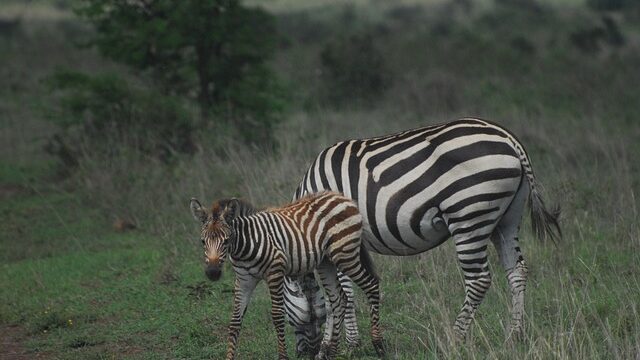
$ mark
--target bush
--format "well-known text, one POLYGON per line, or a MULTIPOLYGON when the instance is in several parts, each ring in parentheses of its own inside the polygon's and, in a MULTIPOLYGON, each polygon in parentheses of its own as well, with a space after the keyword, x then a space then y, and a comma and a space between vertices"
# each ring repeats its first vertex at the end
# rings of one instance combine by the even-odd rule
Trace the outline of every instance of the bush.
POLYGON ((637 0, 587 0, 587 5, 591 8, 598 11, 608 11, 621 10, 634 4, 637 0))
POLYGON ((270 70, 265 67, 260 67, 248 72, 243 80, 229 86, 227 92, 234 101, 230 101, 227 113, 218 113, 222 116, 232 120, 235 128, 245 143, 257 145, 263 148, 272 148, 275 144, 275 137, 274 133, 276 126, 282 119, 282 115, 286 106, 287 95, 284 88, 271 74, 270 70), (235 109, 229 108, 235 105, 235 109))
POLYGON ((93 23, 97 31, 93 43, 105 56, 144 71, 153 78, 163 93, 186 96, 196 95, 204 119, 223 121, 230 119, 253 119, 253 121, 235 121, 248 142, 261 142, 264 138, 253 134, 264 129, 268 137, 272 134, 268 131, 279 119, 284 103, 281 89, 273 72, 268 70, 266 62, 275 51, 277 39, 275 21, 271 15, 262 10, 242 6, 238 0, 164 0, 144 1, 88 0, 76 12, 93 23))
POLYGON ((54 135, 49 143, 48 150, 59 157, 67 167, 76 165, 83 151, 94 150, 108 153, 120 146, 129 146, 141 152, 166 161, 174 153, 193 153, 195 148, 192 138, 193 127, 188 113, 176 98, 162 95, 152 91, 135 88, 119 77, 108 74, 93 76, 71 71, 59 71, 49 78, 48 83, 58 101, 56 108, 48 115, 61 129, 60 133, 54 135))
POLYGON ((325 96, 330 100, 338 104, 353 100, 370 101, 377 99, 390 84, 391 75, 382 54, 375 46, 371 35, 354 35, 344 38, 340 38, 326 45, 320 55, 323 68, 323 76, 325 96))
POLYGON ((617 24, 613 18, 608 16, 602 16, 602 26, 598 25, 589 28, 576 31, 570 34, 570 40, 574 46, 586 53, 597 53, 603 46, 608 44, 612 47, 620 47, 624 45, 626 41, 625 38, 617 24))

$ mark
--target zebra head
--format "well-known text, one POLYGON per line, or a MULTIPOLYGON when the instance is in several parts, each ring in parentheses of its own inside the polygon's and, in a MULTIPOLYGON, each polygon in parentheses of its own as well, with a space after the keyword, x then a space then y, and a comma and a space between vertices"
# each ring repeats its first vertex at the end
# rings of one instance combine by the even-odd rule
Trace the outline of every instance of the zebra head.
POLYGON ((222 267, 227 256, 230 244, 230 240, 233 236, 233 230, 230 224, 235 217, 237 199, 215 201, 210 211, 203 207, 197 199, 192 198, 190 204, 191 212, 195 219, 201 223, 201 241, 204 248, 205 260, 205 275, 212 281, 216 281, 220 279, 222 272, 222 267))

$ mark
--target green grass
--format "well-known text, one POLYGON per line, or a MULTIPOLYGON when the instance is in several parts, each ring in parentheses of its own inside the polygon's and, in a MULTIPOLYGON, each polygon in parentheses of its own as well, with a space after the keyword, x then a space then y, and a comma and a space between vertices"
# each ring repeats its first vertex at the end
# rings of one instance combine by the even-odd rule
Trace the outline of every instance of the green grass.
MULTIPOLYGON (((87 242, 112 244, 102 249, 66 251, 32 260, 15 261, 2 265, 0 276, 0 320, 7 323, 22 324, 29 334, 28 346, 31 351, 49 353, 61 358, 119 358, 124 355, 133 358, 221 358, 225 351, 226 326, 231 309, 232 278, 229 269, 221 282, 213 284, 205 281, 195 242, 184 242, 181 249, 169 248, 155 237, 144 233, 131 232, 126 234, 83 234, 87 242)), ((451 324, 463 297, 462 282, 451 243, 421 256, 406 259, 375 257, 382 280, 383 303, 382 312, 390 352, 400 359, 453 357, 511 358, 514 350, 522 356, 575 358, 604 357, 616 352, 622 358, 635 354, 640 327, 636 297, 640 292, 637 245, 621 243, 606 234, 571 234, 557 247, 538 243, 528 235, 521 241, 532 273, 526 298, 527 308, 528 336, 526 345, 503 346, 508 317, 509 298, 503 271, 494 265, 494 284, 480 310, 467 346, 461 347, 451 342, 451 324), (601 243, 594 245, 590 238, 595 235, 601 243)), ((256 292, 243 326, 239 355, 243 358, 272 358, 275 351, 275 337, 269 317, 269 302, 266 289, 262 284, 256 292)), ((363 347, 352 354, 353 358, 375 358, 367 336, 368 317, 362 294, 358 298, 359 317, 364 343, 363 347)), ((50 228, 46 222, 34 222, 34 234, 46 233, 50 228)), ((84 224, 83 229, 99 228, 99 223, 84 224)), ((288 344, 291 354, 293 337, 289 328, 288 344)), ((55 229, 51 232, 52 240, 58 236, 55 229)), ((30 243, 29 247, 39 247, 39 243, 30 243)))
MULTIPOLYGON (((80 243, 70 252, 60 241, 60 229, 46 222, 36 221, 31 224, 30 238, 46 238, 59 246, 57 253, 42 252, 28 255, 39 259, 20 260, 22 254, 13 252, 18 258, 2 265, 0 280, 0 319, 4 322, 22 324, 31 336, 28 345, 33 351, 51 352, 63 358, 87 358, 118 357, 123 353, 146 358, 150 357, 167 358, 219 357, 224 351, 225 325, 230 308, 231 277, 227 277, 214 287, 203 283, 202 265, 192 256, 178 254, 158 243, 157 238, 137 232, 118 234, 102 232, 91 234, 84 230, 100 229, 101 222, 86 220, 62 231, 93 245, 84 247, 80 243)), ((255 300, 256 311, 247 318, 248 329, 254 329, 256 339, 276 339, 271 335, 267 312, 259 310, 268 307, 268 303, 264 297, 255 300)), ((43 198, 50 203, 61 201, 58 194, 43 198)), ((38 249, 44 245, 33 240, 28 247, 38 249)), ((75 223, 70 217, 60 221, 75 223)), ((186 252, 195 255, 195 247, 186 252)), ((248 330, 247 335, 251 338, 252 331, 248 330)))
MULTIPOLYGON (((492 252, 493 284, 464 345, 453 342, 452 323, 463 301, 462 277, 451 242, 420 256, 401 258, 374 256, 382 281, 382 320, 392 359, 478 358, 514 359, 636 358, 640 352, 640 234, 637 195, 640 191, 640 125, 636 86, 640 81, 638 39, 640 35, 632 12, 615 15, 629 42, 620 50, 606 48, 598 54, 583 54, 568 42, 571 32, 599 24, 599 15, 587 11, 578 0, 565 1, 543 14, 486 1, 468 13, 444 1, 408 1, 392 5, 369 1, 330 4, 284 0, 265 4, 276 13, 286 41, 272 63, 291 88, 293 105, 278 133, 278 152, 264 154, 204 128, 198 135, 199 153, 167 164, 122 148, 113 156, 87 151, 73 177, 61 177, 55 160, 41 149, 55 129, 47 120, 49 105, 55 102, 43 82, 56 68, 74 66, 89 72, 110 70, 136 80, 136 75, 99 57, 94 51, 73 47, 83 28, 63 9, 46 16, 49 2, 42 0, 16 36, 0 36, 0 61, 7 86, 0 86, 0 217, 0 324, 20 325, 28 354, 67 359, 84 358, 222 358, 226 350, 226 326, 231 314, 232 278, 229 267, 220 283, 205 282, 197 225, 188 214, 188 200, 193 196, 208 201, 225 196, 242 196, 261 206, 286 203, 309 161, 325 146, 342 139, 367 137, 473 114, 497 121, 513 131, 529 150, 537 177, 546 188, 548 202, 562 205, 564 240, 556 245, 534 240, 525 221, 520 240, 530 271, 526 300, 527 339, 519 345, 505 342, 510 300, 504 274, 492 252), (393 84, 382 97, 370 104, 336 107, 320 98, 327 85, 318 58, 327 41, 356 32, 372 34, 393 75, 393 84), (118 218, 134 220, 137 230, 116 233, 111 223, 118 218), (536 48, 529 55, 511 44, 515 37, 522 37, 536 48)), ((269 316, 269 300, 264 285, 259 286, 249 307, 240 338, 239 359, 275 358, 276 338, 269 316)), ((362 347, 344 358, 376 358, 368 336, 368 316, 361 292, 357 297, 362 347)), ((294 336, 287 326, 288 354, 294 355, 294 336)), ((18 12, 15 2, 4 15, 18 12)))
MULTIPOLYGON (((226 325, 230 316, 232 279, 229 268, 220 283, 207 283, 203 275, 196 229, 188 223, 179 239, 167 240, 165 236, 142 230, 116 234, 97 210, 76 194, 44 189, 36 193, 15 195, 2 203, 0 209, 7 220, 3 222, 3 261, 0 282, 0 322, 21 325, 28 335, 29 352, 49 354, 61 358, 221 358, 226 350, 226 325)), ((525 344, 505 345, 509 298, 503 270, 493 263, 494 284, 480 310, 469 341, 463 347, 453 341, 451 325, 463 297, 462 281, 452 244, 448 243, 426 254, 408 258, 374 257, 382 278, 383 322, 390 352, 398 359, 455 357, 472 358, 512 358, 514 351, 522 357, 544 358, 629 357, 637 351, 640 326, 636 296, 640 292, 638 242, 617 238, 609 232, 610 225, 589 223, 587 217, 576 215, 564 221, 565 239, 557 245, 538 243, 525 229, 522 245, 531 273, 526 299, 528 336, 525 344)), ((239 356, 243 358, 271 358, 275 352, 275 337, 269 316, 269 302, 266 288, 262 284, 255 293, 241 333, 239 356)), ((358 295, 358 312, 364 346, 350 354, 350 358, 375 358, 367 336, 368 318, 364 296, 358 295)), ((288 349, 293 356, 293 335, 288 327, 288 349)))

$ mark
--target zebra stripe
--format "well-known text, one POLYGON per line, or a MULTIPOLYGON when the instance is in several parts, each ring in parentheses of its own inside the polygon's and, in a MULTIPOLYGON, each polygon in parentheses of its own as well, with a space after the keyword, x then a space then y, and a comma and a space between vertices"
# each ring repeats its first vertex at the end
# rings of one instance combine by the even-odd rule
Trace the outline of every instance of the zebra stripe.
MULTIPOLYGON (((191 209, 194 217, 202 223, 201 238, 204 246, 207 276, 214 281, 219 279, 222 265, 228 256, 236 274, 233 312, 229 327, 229 336, 226 359, 235 359, 238 337, 243 319, 252 293, 259 281, 266 279, 272 302, 271 316, 277 333, 279 359, 287 359, 284 336, 285 311, 299 310, 295 303, 284 301, 284 292, 300 291, 300 287, 292 288, 293 283, 285 284, 285 276, 299 277, 317 272, 331 308, 331 315, 326 320, 326 327, 319 351, 319 358, 335 358, 347 300, 338 279, 338 271, 348 276, 365 292, 371 307, 371 329, 374 347, 379 354, 383 354, 382 336, 379 321, 379 282, 361 245, 362 217, 352 200, 333 192, 324 192, 303 198, 287 206, 257 211, 251 204, 234 199, 217 201, 209 212, 196 200, 192 198, 191 209)), ((305 320, 312 318, 294 318, 288 319, 305 320)))
MULTIPOLYGON (((356 202, 363 215, 363 234, 365 247, 379 254, 400 256, 418 254, 429 250, 453 237, 458 259, 464 273, 466 297, 454 326, 459 337, 464 337, 478 307, 490 285, 491 277, 486 257, 489 240, 497 248, 502 266, 507 270, 513 303, 511 332, 522 334, 523 298, 527 271, 518 243, 517 235, 525 203, 529 199, 533 227, 538 238, 561 236, 556 214, 548 212, 537 187, 530 161, 525 149, 513 134, 496 124, 481 119, 465 118, 453 122, 404 131, 396 134, 367 139, 343 141, 323 150, 308 169, 294 195, 294 199, 319 191, 329 190, 341 192, 356 202)), ((295 302, 299 306, 288 308, 289 321, 297 328, 305 327, 305 335, 297 336, 297 350, 313 352, 322 317, 307 316, 319 302, 308 302, 299 295, 312 292, 303 289, 296 293, 287 292, 286 303, 295 302)), ((341 281, 347 296, 347 341, 351 344, 358 344, 358 333, 353 310, 351 286, 348 281, 341 281)))

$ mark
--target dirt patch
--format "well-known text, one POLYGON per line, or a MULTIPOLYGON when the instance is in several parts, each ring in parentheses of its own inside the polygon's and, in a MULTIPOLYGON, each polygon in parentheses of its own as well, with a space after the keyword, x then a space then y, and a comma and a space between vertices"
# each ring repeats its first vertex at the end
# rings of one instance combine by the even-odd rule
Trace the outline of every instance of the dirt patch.
POLYGON ((30 189, 19 185, 9 184, 0 184, 0 199, 7 199, 17 195, 28 194, 32 193, 30 189))
POLYGON ((38 358, 39 359, 46 359, 50 357, 43 353, 36 353, 28 352, 23 344, 26 339, 26 332, 21 327, 13 325, 0 325, 0 360, 17 360, 38 358))

